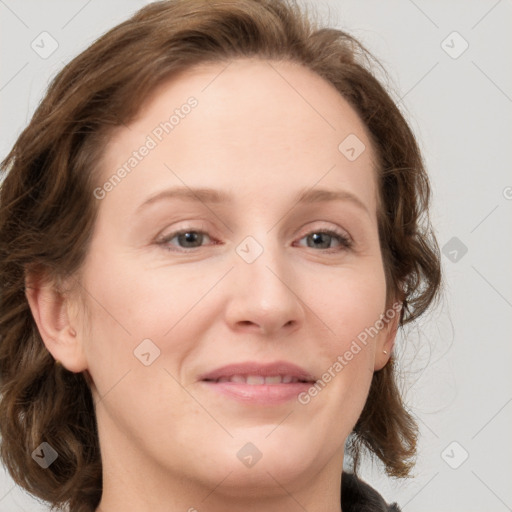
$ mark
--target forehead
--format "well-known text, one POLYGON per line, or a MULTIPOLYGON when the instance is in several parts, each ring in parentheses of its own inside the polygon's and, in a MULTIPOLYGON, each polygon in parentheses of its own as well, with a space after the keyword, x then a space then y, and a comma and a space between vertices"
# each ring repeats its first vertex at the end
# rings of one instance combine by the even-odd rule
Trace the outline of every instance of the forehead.
POLYGON ((241 59, 232 61, 201 64, 178 74, 155 89, 142 106, 136 119, 127 127, 121 127, 112 137, 105 153, 103 178, 107 179, 118 168, 126 163, 134 151, 151 138, 155 146, 138 162, 123 183, 123 198, 135 201, 140 195, 154 191, 165 182, 169 185, 220 186, 256 193, 260 191, 269 197, 269 189, 287 189, 297 183, 297 190, 316 185, 337 187, 341 186, 358 195, 374 210, 376 204, 375 175, 375 156, 365 126, 355 111, 332 85, 310 70, 295 63, 270 61, 258 59, 241 59), (193 97, 196 106, 184 108, 190 101, 193 97))

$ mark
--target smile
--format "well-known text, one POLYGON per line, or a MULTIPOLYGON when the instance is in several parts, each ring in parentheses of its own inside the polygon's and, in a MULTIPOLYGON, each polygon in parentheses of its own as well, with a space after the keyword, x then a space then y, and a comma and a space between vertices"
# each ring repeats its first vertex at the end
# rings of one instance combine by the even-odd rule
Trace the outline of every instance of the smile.
POLYGON ((198 379, 207 392, 225 397, 247 406, 273 406, 286 403, 296 399, 299 394, 307 390, 316 382, 316 378, 307 370, 293 363, 286 361, 265 362, 257 361, 247 361, 229 364, 215 369, 207 373, 200 375, 198 379))
POLYGON ((314 382, 289 375, 262 376, 260 375, 234 375, 232 376, 223 376, 214 380, 205 379, 206 382, 220 383, 225 382, 244 383, 248 385, 268 385, 287 384, 301 382, 305 383, 308 382, 314 382))

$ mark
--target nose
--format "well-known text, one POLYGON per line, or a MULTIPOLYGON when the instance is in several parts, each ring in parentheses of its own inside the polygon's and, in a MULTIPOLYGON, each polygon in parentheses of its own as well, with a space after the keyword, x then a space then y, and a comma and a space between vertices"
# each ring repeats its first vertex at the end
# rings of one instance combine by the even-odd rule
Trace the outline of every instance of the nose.
POLYGON ((231 272, 234 285, 226 313, 228 323, 234 331, 244 331, 249 333, 280 337, 288 335, 297 329, 303 323, 305 306, 300 297, 300 290, 296 290, 298 281, 295 275, 293 267, 287 259, 286 253, 282 247, 271 247, 267 244, 260 255, 250 263, 235 254, 235 269, 231 272))

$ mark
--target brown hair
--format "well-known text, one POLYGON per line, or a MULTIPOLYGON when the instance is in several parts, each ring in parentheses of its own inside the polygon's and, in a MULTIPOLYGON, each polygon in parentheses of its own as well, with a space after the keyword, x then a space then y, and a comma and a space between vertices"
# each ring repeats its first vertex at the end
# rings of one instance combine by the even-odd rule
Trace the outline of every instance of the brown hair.
MULTIPOLYGON (((392 297, 403 301, 400 326, 417 318, 432 304, 440 285, 440 261, 438 247, 428 221, 430 187, 416 140, 402 114, 370 69, 372 56, 357 40, 341 30, 322 28, 292 0, 171 0, 151 3, 105 34, 58 73, 32 118, 1 165, 1 174, 6 174, 0 193, 0 410, 1 458, 16 483, 56 507, 66 505, 74 512, 93 512, 100 501, 102 490, 102 469, 94 406, 85 372, 73 373, 57 365, 43 343, 25 296, 25 276, 35 272, 58 284, 62 278, 77 275, 87 251, 99 204, 92 199, 98 164, 112 129, 133 119, 142 104, 154 88, 178 72, 203 62, 249 57, 291 61, 303 65, 333 84, 359 115, 366 126, 379 159, 380 204, 378 214, 379 231, 387 284, 388 303, 392 297), (32 451, 46 440, 60 456, 44 471, 32 458, 32 451)), ((403 477, 409 474, 416 451, 417 424, 403 405, 396 381, 395 367, 393 358, 382 370, 375 372, 367 402, 347 445, 357 467, 361 447, 366 447, 381 459, 389 475, 403 477)))

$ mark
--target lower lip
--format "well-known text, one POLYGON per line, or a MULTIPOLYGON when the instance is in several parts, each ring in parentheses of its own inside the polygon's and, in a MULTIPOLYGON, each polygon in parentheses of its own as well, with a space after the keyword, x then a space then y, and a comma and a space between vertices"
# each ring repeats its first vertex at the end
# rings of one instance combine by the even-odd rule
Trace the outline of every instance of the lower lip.
POLYGON ((209 388, 214 391, 248 404, 269 405, 275 405, 284 403, 297 398, 300 393, 308 390, 314 384, 311 382, 307 383, 301 382, 281 384, 273 384, 251 385, 243 383, 233 382, 222 382, 200 381, 209 388))

